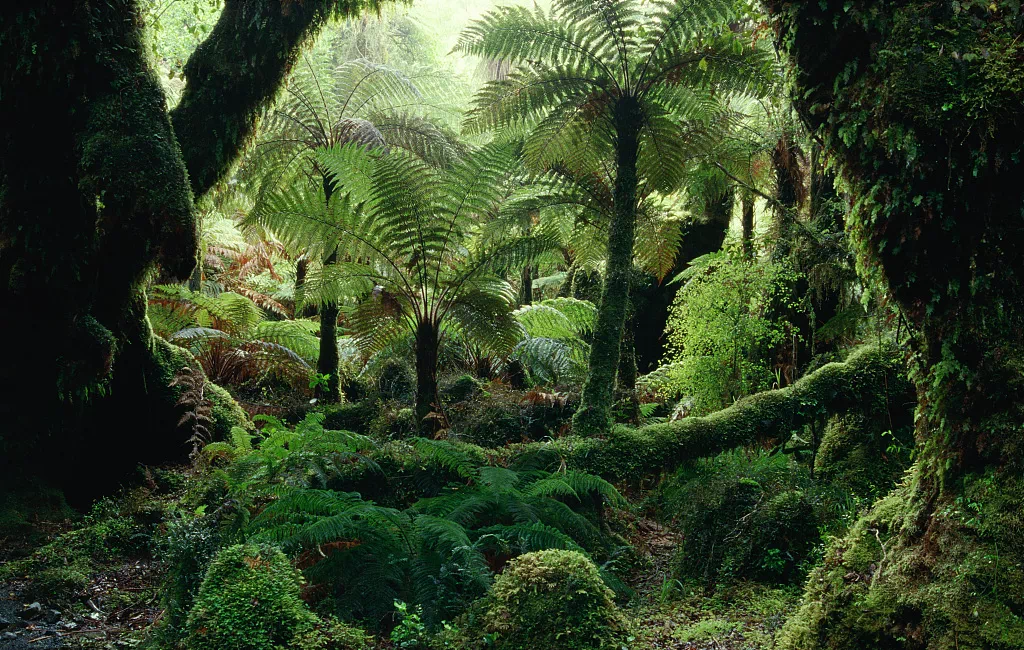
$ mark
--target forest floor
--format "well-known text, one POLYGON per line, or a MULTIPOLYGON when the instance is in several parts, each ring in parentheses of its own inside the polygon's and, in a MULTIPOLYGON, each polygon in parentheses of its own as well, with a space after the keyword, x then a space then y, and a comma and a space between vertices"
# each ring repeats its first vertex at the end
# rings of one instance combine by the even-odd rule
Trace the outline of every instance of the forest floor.
MULTIPOLYGON (((0 650, 116 649, 141 647, 162 614, 160 591, 164 575, 159 558, 147 551, 91 562, 86 581, 70 590, 62 584, 64 596, 58 597, 49 591, 52 578, 3 570, 9 563, 53 547, 52 542, 71 538, 86 525, 84 519, 66 511, 36 517, 13 534, 0 535, 0 642, 0 650)), ((776 632, 799 601, 799 588, 773 588, 748 582, 713 592, 689 588, 671 577, 673 558, 681 537, 675 530, 651 519, 638 518, 630 542, 637 548, 641 568, 628 580, 637 597, 623 609, 635 626, 634 650, 771 650, 776 632)), ((382 650, 393 646, 382 639, 377 647, 382 650)))

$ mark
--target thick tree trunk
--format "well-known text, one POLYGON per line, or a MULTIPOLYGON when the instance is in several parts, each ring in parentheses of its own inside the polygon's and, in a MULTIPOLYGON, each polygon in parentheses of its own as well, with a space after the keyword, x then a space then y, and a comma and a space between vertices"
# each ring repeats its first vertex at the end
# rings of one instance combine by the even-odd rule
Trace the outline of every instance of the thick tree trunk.
POLYGON ((580 406, 573 419, 574 430, 581 435, 595 435, 607 431, 610 425, 616 373, 619 360, 620 341, 628 303, 636 220, 638 178, 636 169, 639 145, 639 130, 642 118, 639 106, 635 100, 627 98, 619 101, 615 116, 616 142, 616 178, 614 190, 614 211, 610 229, 604 286, 592 343, 588 376, 583 388, 580 406))
POLYGON ((421 430, 425 433, 433 433, 436 428, 436 422, 426 417, 439 409, 437 374, 439 343, 439 331, 436 325, 427 321, 419 323, 416 331, 415 344, 417 384, 416 395, 416 414, 421 430))
POLYGON ((824 565, 809 579, 804 605, 783 631, 780 646, 804 650, 849 647, 994 649, 1023 647, 1024 550, 1019 522, 1024 503, 1022 428, 1024 323, 1024 252, 1020 216, 1024 210, 1024 139, 1019 90, 1024 74, 1019 45, 1024 19, 1016 0, 997 0, 980 11, 961 11, 958 5, 917 1, 900 3, 789 1, 767 2, 795 70, 795 105, 836 157, 855 206, 847 220, 865 268, 880 267, 891 293, 914 328, 918 393, 916 464, 905 485, 883 500, 828 552, 824 565))
POLYGON ((194 270, 198 239, 192 202, 225 176, 308 37, 332 15, 364 6, 338 3, 228 0, 218 25, 189 61, 187 90, 171 121, 161 87, 148 63, 138 4, 131 0, 112 0, 102 3, 72 3, 43 0, 5 8, 0 16, 0 114, 5 124, 18 124, 0 135, 0 304, 19 319, 0 318, 0 337, 18 343, 29 359, 13 352, 0 361, 0 415, 17 437, 0 435, 3 462, 24 471, 32 457, 45 462, 49 475, 60 475, 82 493, 84 487, 101 490, 95 467, 103 467, 100 478, 115 482, 139 461, 161 462, 181 446, 175 391, 166 384, 179 361, 152 334, 147 322, 144 284, 157 263, 163 277, 186 280, 194 270), (65 466, 45 454, 32 454, 33 445, 45 444, 68 454, 65 466))

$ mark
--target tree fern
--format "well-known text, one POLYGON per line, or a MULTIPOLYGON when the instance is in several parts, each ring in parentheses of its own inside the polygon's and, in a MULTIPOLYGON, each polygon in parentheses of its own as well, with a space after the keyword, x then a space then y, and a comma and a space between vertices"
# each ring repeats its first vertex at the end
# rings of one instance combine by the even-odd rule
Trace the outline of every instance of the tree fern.
POLYGON ((476 132, 511 126, 525 128, 527 161, 544 170, 561 164, 580 178, 612 166, 612 201, 604 291, 587 382, 575 424, 587 433, 604 430, 608 426, 621 332, 625 316, 639 199, 651 191, 670 192, 681 182, 688 160, 715 141, 721 120, 714 118, 725 110, 722 99, 739 92, 763 95, 774 82, 768 52, 748 43, 728 26, 736 17, 735 4, 726 0, 664 0, 648 12, 637 0, 556 0, 549 16, 539 9, 502 7, 489 13, 466 29, 455 48, 464 52, 511 63, 513 69, 506 77, 489 83, 478 93, 467 126, 476 132))

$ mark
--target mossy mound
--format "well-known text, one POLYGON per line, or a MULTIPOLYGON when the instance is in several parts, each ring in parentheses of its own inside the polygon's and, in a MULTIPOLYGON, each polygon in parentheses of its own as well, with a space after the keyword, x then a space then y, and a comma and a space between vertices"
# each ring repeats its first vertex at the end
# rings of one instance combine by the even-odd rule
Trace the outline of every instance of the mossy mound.
POLYGON ((291 644, 294 639, 314 627, 316 619, 299 597, 303 579, 301 574, 277 548, 268 545, 240 544, 221 550, 209 567, 186 623, 188 634, 185 645, 190 650, 271 650, 291 644))
POLYGON ((770 584, 787 584, 801 579, 816 556, 815 551, 820 542, 819 525, 822 521, 825 508, 806 470, 785 456, 758 454, 736 451, 712 459, 699 461, 679 472, 675 487, 666 488, 668 509, 681 528, 684 537, 676 558, 676 572, 681 579, 699 582, 710 588, 742 579, 751 579, 770 584))
POLYGON ((471 375, 467 374, 463 374, 441 386, 440 394, 442 401, 445 405, 466 401, 475 397, 482 392, 483 383, 471 375))
POLYGON ((854 648, 954 650, 1007 650, 1024 648, 1024 554, 1019 540, 1024 528, 1024 481, 1018 476, 989 474, 966 481, 957 497, 940 497, 937 504, 921 498, 915 482, 908 483, 881 500, 842 537, 832 543, 821 566, 810 574, 800 610, 787 622, 778 641, 782 650, 834 650, 854 648))
POLYGON ((585 556, 575 551, 547 550, 523 555, 511 561, 504 572, 497 578, 491 592, 485 599, 486 606, 482 616, 482 633, 493 639, 492 647, 503 650, 533 650, 540 647, 549 650, 620 650, 626 647, 626 620, 614 609, 613 594, 603 582, 595 565, 585 556))

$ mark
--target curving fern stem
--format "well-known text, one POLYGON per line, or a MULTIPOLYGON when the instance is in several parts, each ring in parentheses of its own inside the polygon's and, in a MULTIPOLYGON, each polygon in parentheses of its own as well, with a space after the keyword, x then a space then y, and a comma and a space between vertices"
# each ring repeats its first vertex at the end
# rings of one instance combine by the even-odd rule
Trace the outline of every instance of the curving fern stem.
POLYGON ((189 458, 195 461, 199 456, 200 448, 211 439, 210 428, 213 424, 212 415, 212 407, 210 401, 205 395, 205 377, 188 366, 183 366, 174 376, 169 385, 173 388, 181 388, 181 392, 176 405, 184 410, 177 425, 190 433, 186 443, 192 445, 189 458))
POLYGON ((479 132, 507 126, 527 127, 526 154, 527 163, 545 170, 561 164, 577 173, 602 173, 610 164, 614 181, 603 289, 587 379, 573 427, 583 435, 605 432, 610 424, 621 337, 627 310, 639 198, 654 190, 670 194, 681 182, 688 160, 709 146, 709 139, 695 136, 710 130, 692 127, 713 124, 724 99, 737 94, 766 95, 776 78, 767 51, 746 44, 728 25, 742 18, 729 0, 660 0, 651 10, 635 0, 555 0, 550 17, 541 11, 506 6, 489 13, 466 29, 456 47, 461 51, 510 64, 511 70, 504 78, 488 83, 477 97, 467 126, 479 132))

